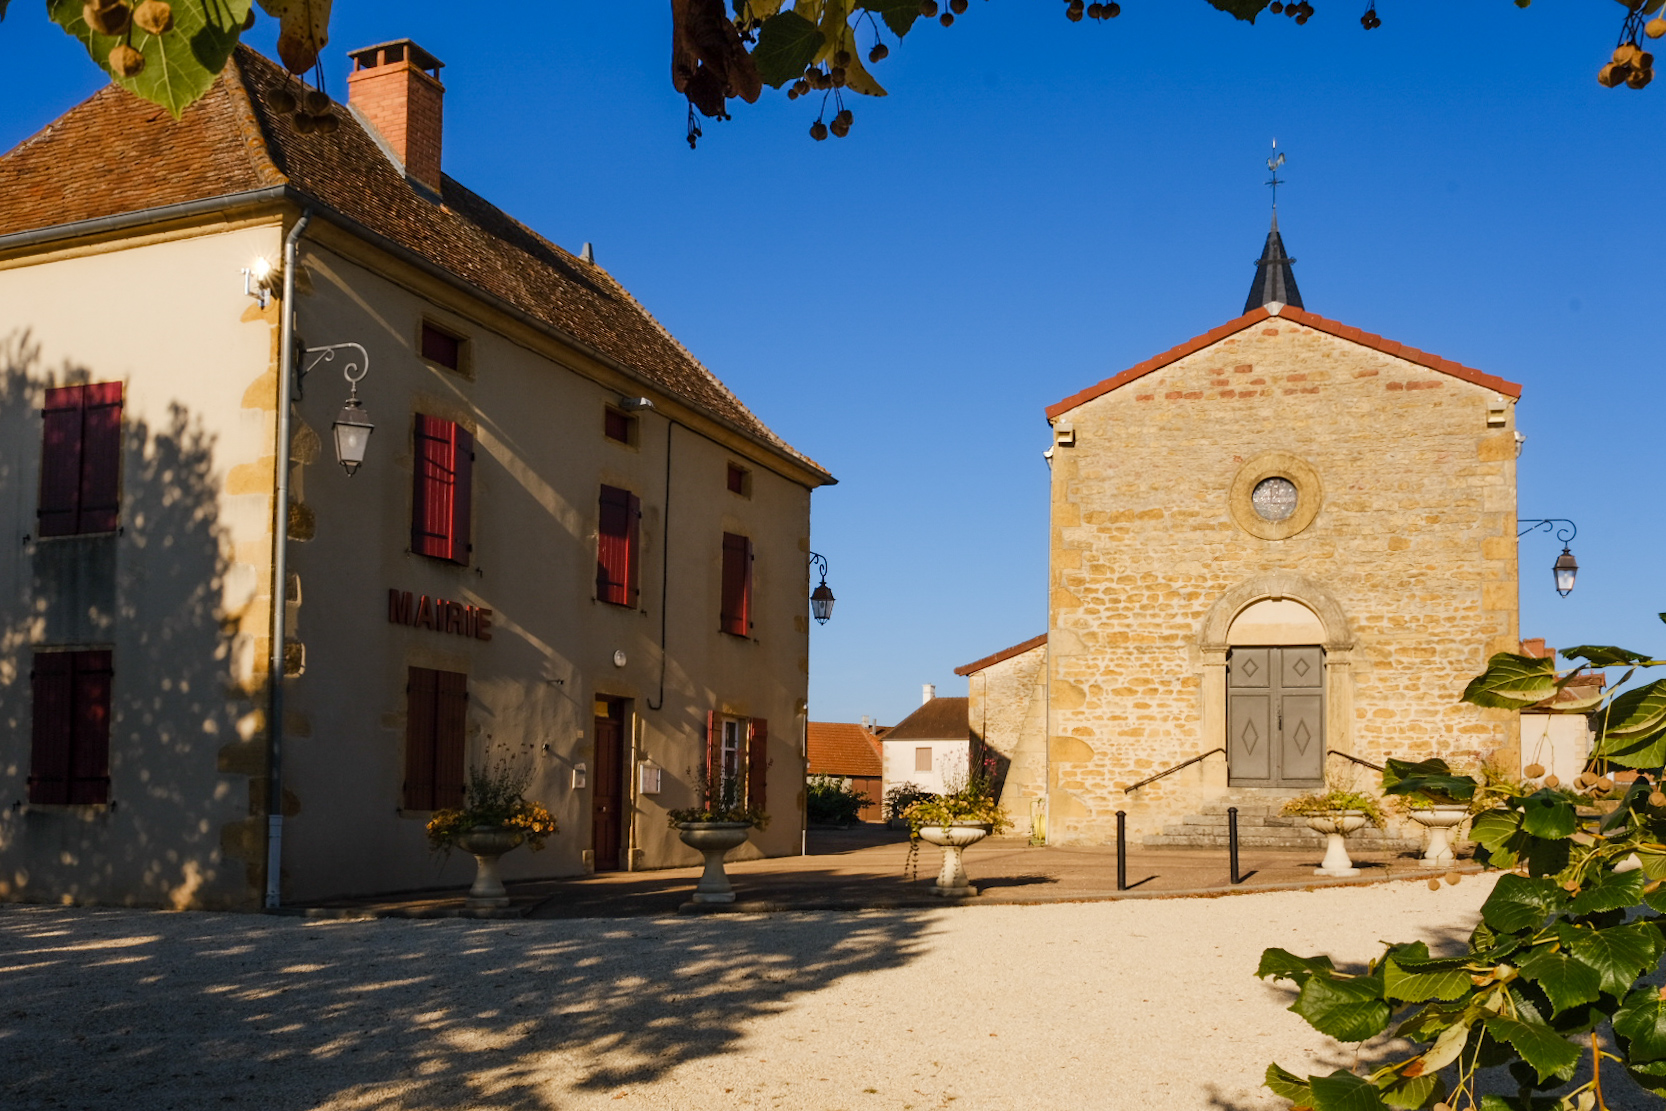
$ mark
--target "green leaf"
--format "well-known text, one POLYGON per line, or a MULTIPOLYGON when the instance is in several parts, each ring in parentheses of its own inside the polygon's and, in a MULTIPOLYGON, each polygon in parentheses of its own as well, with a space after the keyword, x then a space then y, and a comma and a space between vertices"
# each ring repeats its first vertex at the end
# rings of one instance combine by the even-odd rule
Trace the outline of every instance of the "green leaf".
POLYGON ((1627 908, 1641 904, 1646 878, 1642 871, 1619 873, 1610 871, 1600 873, 1579 892, 1575 895, 1568 912, 1580 916, 1610 910, 1627 908))
POLYGON ((1595 968, 1563 953, 1552 951, 1544 946, 1518 967, 1521 976, 1538 984, 1556 1012, 1597 999, 1600 994, 1601 976, 1595 968))
POLYGON ((1556 678, 1553 659, 1498 653, 1489 660, 1487 670, 1467 685, 1461 700, 1478 706, 1519 710, 1552 696, 1556 689, 1556 678))
POLYGON ((1416 1077, 1404 1077, 1396 1078, 1392 1074, 1379 1083, 1383 1103, 1390 1107, 1411 1111, 1429 1106, 1431 1102, 1442 1099, 1446 1094, 1446 1085, 1438 1073, 1430 1071, 1416 1077))
POLYGON ((1406 1002, 1449 1001, 1457 999, 1473 988, 1469 973, 1465 969, 1467 958, 1427 960, 1427 947, 1421 942, 1388 953, 1383 966, 1385 996, 1406 1002), (1422 949, 1421 958, 1416 952, 1422 949))
POLYGON ((1265 1076, 1265 1086, 1281 1097, 1290 1100, 1298 1106, 1311 1106, 1312 1096, 1311 1088, 1307 1080, 1283 1069, 1275 1062, 1268 1066, 1265 1076))
POLYGON ((1457 1024, 1443 1031, 1429 1050, 1419 1058, 1421 1075, 1432 1075, 1457 1059, 1468 1041, 1470 1030, 1468 1024, 1457 1024))
POLYGON ((1480 1105, 1481 1111, 1556 1111, 1563 1106, 1561 1101, 1553 1097, 1508 1097, 1495 1094, 1483 1094, 1480 1105))
POLYGON ((1501 1041, 1506 1042, 1535 1070, 1541 1081, 1564 1072, 1570 1075, 1580 1059, 1581 1051, 1546 1025, 1522 1022, 1502 1015, 1489 1014, 1482 1020, 1489 1034, 1501 1041))
POLYGON ((1344 1070, 1337 1070, 1327 1077, 1309 1077, 1315 1111, 1384 1111, 1385 1107, 1377 1088, 1365 1079, 1344 1070))
POLYGON ((172 0, 173 28, 158 37, 133 28, 130 44, 144 57, 144 69, 133 78, 118 77, 109 65, 110 52, 124 41, 122 37, 97 34, 83 21, 81 0, 48 0, 49 17, 83 45, 94 62, 109 74, 115 84, 166 109, 176 119, 207 92, 225 66, 241 34, 252 0, 172 0))
MULTIPOLYGON (((1662 728, 1651 733, 1621 737, 1606 734, 1599 736, 1593 753, 1623 767, 1643 769, 1655 768, 1666 762, 1666 723, 1662 723, 1662 728)), ((1593 715, 1594 719, 1600 721, 1600 715, 1593 715)))
POLYGON ((1602 977, 1602 990, 1621 998, 1631 991, 1639 975, 1652 966, 1662 946, 1661 932, 1645 921, 1627 925, 1595 930, 1580 929, 1576 931, 1571 947, 1574 956, 1597 970, 1602 977))
POLYGON ((1448 799, 1466 801, 1472 798, 1477 786, 1476 782, 1471 776, 1453 774, 1443 760, 1431 759, 1413 763, 1390 758, 1382 777, 1382 784, 1385 794, 1406 795, 1421 795, 1436 799, 1448 799))
POLYGON ((1479 815, 1473 820, 1471 830, 1471 839, 1491 849, 1496 849, 1520 830, 1523 815, 1516 811, 1499 808, 1486 811, 1479 815))
POLYGON ((1357 1042, 1367 1040, 1387 1028, 1391 1010, 1383 998, 1383 984, 1380 976, 1340 979, 1315 973, 1306 980, 1296 1001, 1288 1010, 1303 1016, 1316 1030, 1342 1041, 1357 1042))
POLYGON ((1582 645, 1560 651, 1563 657, 1570 660, 1581 659, 1596 667, 1621 666, 1648 662, 1652 659, 1650 655, 1612 646, 1582 645))
POLYGON ((1264 951, 1256 973, 1256 977, 1264 979, 1271 976, 1277 979, 1287 979, 1301 983, 1314 973, 1330 974, 1334 971, 1334 965, 1328 956, 1308 958, 1296 956, 1281 948, 1269 948, 1264 951))
POLYGON ((1484 903, 1482 909, 1483 919, 1492 929, 1507 933, 1540 928, 1551 914, 1558 912, 1566 904, 1566 896, 1553 880, 1543 877, 1523 877, 1512 873, 1502 876, 1484 903))
POLYGON ((1522 830, 1530 835, 1549 840, 1563 839, 1573 834, 1578 826, 1577 815, 1573 805, 1565 798, 1549 790, 1542 790, 1520 800, 1523 814, 1522 830))
POLYGON ((1239 19, 1253 23, 1257 15, 1266 7, 1270 0, 1210 0, 1211 4, 1220 10, 1230 13, 1239 19))
POLYGON ((1633 1063, 1666 1059, 1666 1001, 1661 998, 1659 990, 1651 985, 1640 988, 1628 995, 1613 1017, 1613 1028, 1616 1034, 1626 1040, 1626 1057, 1633 1063))
POLYGON ((861 0, 859 6, 872 12, 882 18, 888 27, 901 39, 921 15, 919 0, 861 0))
POLYGON ((1647 1062, 1631 1062, 1628 1067, 1628 1073, 1639 1086, 1656 1095, 1666 1096, 1666 1061, 1659 1060, 1647 1062))
POLYGON ((1605 737, 1634 738, 1652 734, 1666 721, 1666 678, 1624 692, 1615 697, 1604 714, 1597 715, 1594 723, 1600 726, 1605 737))
POLYGON ((763 82, 777 88, 802 76, 824 44, 824 36, 816 25, 793 10, 775 14, 764 21, 751 56, 763 82))

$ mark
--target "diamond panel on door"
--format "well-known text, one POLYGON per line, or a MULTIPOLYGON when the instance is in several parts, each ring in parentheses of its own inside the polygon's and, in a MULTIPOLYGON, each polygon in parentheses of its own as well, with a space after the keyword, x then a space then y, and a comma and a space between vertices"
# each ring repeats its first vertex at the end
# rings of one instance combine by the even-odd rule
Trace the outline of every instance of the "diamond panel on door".
POLYGON ((1325 746, 1323 736, 1322 699, 1319 693, 1299 693, 1285 691, 1282 698, 1283 745, 1280 754, 1280 778, 1284 783, 1321 782, 1324 777, 1325 746))

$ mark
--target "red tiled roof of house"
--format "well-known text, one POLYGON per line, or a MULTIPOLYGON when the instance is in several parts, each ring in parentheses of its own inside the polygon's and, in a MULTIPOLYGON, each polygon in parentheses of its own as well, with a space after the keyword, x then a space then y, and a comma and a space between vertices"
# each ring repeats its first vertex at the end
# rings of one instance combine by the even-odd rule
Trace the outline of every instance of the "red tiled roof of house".
POLYGON ((1521 397, 1522 386, 1515 383, 1291 306, 1283 306, 1276 315, 1263 306, 1098 383, 1047 408, 1046 416, 1052 420, 1081 405, 1199 351, 1219 341, 1273 317, 1294 322, 1496 391, 1514 398, 1521 397))
POLYGON ((1043 634, 985 657, 966 665, 954 669, 955 675, 968 676, 1011 658, 1029 651, 1046 643, 1049 635, 1043 634))
POLYGON ((883 740, 953 740, 968 739, 970 734, 968 711, 969 699, 965 697, 939 697, 926 702, 885 734, 883 740))
POLYGON ((814 775, 857 776, 883 776, 883 760, 878 738, 858 723, 806 722, 807 774, 814 775))
POLYGON ((0 236, 281 186, 291 187, 296 203, 315 203, 588 347, 691 406, 808 467, 828 482, 832 476, 775 435, 604 270, 569 254, 451 179, 444 178, 443 204, 436 204, 408 182, 349 110, 338 106, 339 130, 331 134, 295 132, 290 117, 269 110, 268 97, 286 78, 277 64, 242 45, 210 91, 176 122, 163 109, 109 85, 0 158, 0 236))

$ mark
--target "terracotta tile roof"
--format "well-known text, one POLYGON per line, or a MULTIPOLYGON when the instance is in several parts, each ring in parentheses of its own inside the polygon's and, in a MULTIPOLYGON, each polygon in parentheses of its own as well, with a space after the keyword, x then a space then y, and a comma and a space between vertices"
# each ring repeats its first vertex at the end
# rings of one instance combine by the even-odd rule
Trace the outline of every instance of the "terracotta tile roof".
POLYGON ((1046 643, 1049 635, 1043 634, 985 657, 966 665, 954 669, 955 675, 968 676, 1011 658, 1020 655, 1046 643))
POLYGON ((883 762, 879 739, 858 723, 824 722, 806 722, 806 745, 808 753, 807 773, 813 775, 866 776, 883 776, 883 762))
POLYGON ((968 713, 969 699, 965 697, 939 697, 925 703, 884 734, 883 741, 908 740, 948 740, 969 739, 970 733, 968 713))
POLYGON ((704 413, 798 461, 831 482, 831 475, 776 436, 604 270, 571 255, 448 177, 444 181, 443 204, 435 204, 407 181, 350 111, 338 110, 342 126, 333 134, 299 135, 288 117, 269 111, 267 97, 283 80, 283 70, 256 52, 242 45, 210 92, 175 122, 161 109, 109 85, 0 158, 0 236, 283 185, 297 192, 296 202, 321 205, 544 324, 559 330, 704 413))
POLYGON ((1276 314, 1263 307, 1258 307, 1238 318, 1205 333, 1048 407, 1045 411, 1050 421, 1075 408, 1276 315, 1281 320, 1290 320, 1329 334, 1496 391, 1514 398, 1521 396, 1523 386, 1291 306, 1284 306, 1276 314))

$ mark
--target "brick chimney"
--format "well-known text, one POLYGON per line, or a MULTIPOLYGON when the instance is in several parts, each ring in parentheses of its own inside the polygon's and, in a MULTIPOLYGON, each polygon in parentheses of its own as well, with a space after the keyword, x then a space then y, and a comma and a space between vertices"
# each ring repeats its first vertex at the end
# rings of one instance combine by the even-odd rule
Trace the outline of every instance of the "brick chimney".
POLYGON ((444 88, 438 77, 443 64, 407 38, 348 52, 355 65, 348 78, 349 104, 369 123, 400 163, 409 178, 437 194, 442 190, 441 161, 444 88))

